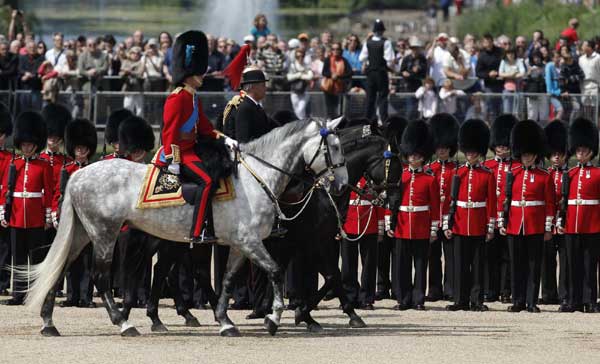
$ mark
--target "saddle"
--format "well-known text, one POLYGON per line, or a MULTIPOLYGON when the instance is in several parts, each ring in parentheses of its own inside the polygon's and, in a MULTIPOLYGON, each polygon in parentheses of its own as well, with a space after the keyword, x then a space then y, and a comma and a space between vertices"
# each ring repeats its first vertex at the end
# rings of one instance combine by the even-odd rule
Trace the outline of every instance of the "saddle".
MULTIPOLYGON (((149 163, 141 188, 137 203, 136 208, 141 209, 169 207, 174 206, 181 206, 186 204, 193 205, 197 185, 190 182, 182 181, 179 175, 172 174, 166 168, 162 168, 149 163)), ((223 179, 219 179, 219 183, 216 191, 213 197, 213 201, 219 201, 219 202, 232 200, 236 197, 231 175, 223 179)))

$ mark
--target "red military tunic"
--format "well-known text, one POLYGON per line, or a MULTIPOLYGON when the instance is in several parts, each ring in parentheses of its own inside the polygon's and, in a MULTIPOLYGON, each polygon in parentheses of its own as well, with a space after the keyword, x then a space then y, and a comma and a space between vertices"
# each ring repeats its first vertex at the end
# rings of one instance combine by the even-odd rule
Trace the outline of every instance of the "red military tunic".
POLYGON ((442 219, 448 217, 450 206, 452 178, 456 172, 456 163, 452 161, 444 161, 438 160, 427 165, 433 173, 439 186, 440 204, 439 213, 442 219))
MULTIPOLYGON (((383 233, 383 217, 384 213, 383 208, 377 206, 373 206, 370 200, 364 198, 352 190, 350 198, 346 220, 343 228, 346 233, 355 235, 359 235, 363 234, 368 235, 383 233)), ((356 187, 360 189, 365 188, 366 182, 364 177, 357 183, 356 187)))
POLYGON ((12 153, 8 151, 4 150, 0 150, 0 195, 2 191, 5 188, 3 183, 4 179, 4 173, 8 173, 8 169, 11 161, 12 159, 12 153))
POLYGON ((402 197, 397 219, 397 224, 394 237, 404 239, 429 239, 437 234, 440 218, 439 212, 440 206, 439 186, 434 175, 430 172, 426 172, 421 168, 414 170, 410 168, 406 168, 402 175, 402 197))
POLYGON ((59 181, 62 168, 64 164, 68 163, 72 162, 72 159, 64 154, 59 152, 55 153, 47 150, 39 154, 39 159, 45 160, 49 163, 53 170, 53 175, 54 181, 59 181), (65 162, 66 159, 66 163, 65 162))
MULTIPOLYGON (((50 219, 54 188, 53 172, 49 163, 36 157, 27 159, 20 157, 15 160, 16 172, 15 184, 13 196, 12 211, 11 218, 9 222, 9 226, 17 228, 37 228, 44 227, 46 222, 50 222, 50 219)), ((0 195, 0 205, 6 205, 7 189, 3 189, 0 195)), ((8 168, 3 175, 3 186, 6 186, 8 182, 8 168)))
MULTIPOLYGON (((512 169, 514 179, 512 189, 512 198, 508 222, 508 226, 506 226, 507 234, 514 235, 533 235, 551 231, 556 210, 555 195, 555 186, 549 173, 545 170, 538 167, 526 168, 522 166, 512 169)), ((504 226, 504 222, 500 221, 499 226, 504 226)))
POLYGON ((589 161, 587 164, 574 167, 569 170, 570 182, 568 200, 568 207, 566 216, 565 233, 570 234, 593 234, 600 233, 600 167, 594 167, 589 161))
POLYGON ((503 206, 505 199, 504 186, 506 182, 506 175, 510 168, 511 169, 519 166, 522 164, 520 162, 511 158, 504 159, 504 160, 498 157, 493 158, 485 161, 483 165, 488 168, 492 171, 494 176, 496 185, 497 213, 498 217, 497 222, 502 218, 503 212, 503 206))
MULTIPOLYGON (((486 167, 480 164, 476 164, 472 166, 467 164, 462 166, 458 169, 458 174, 460 181, 458 196, 456 203, 456 211, 454 215, 454 222, 452 230, 453 234, 464 236, 484 236, 488 233, 493 233, 495 223, 497 203, 496 194, 496 182, 493 172, 486 167)), ((446 219, 443 224, 446 230, 449 227, 446 219)))
MULTIPOLYGON (((62 181, 60 181, 60 175, 63 173, 61 172, 58 179, 55 180, 55 187, 52 206, 52 211, 53 217, 57 216, 59 206, 59 202, 61 197, 60 185, 62 181)), ((73 162, 68 163, 65 167, 69 176, 70 176, 74 173, 88 164, 82 164, 78 162, 73 161, 73 162)), ((111 157, 106 159, 112 159, 111 157)))

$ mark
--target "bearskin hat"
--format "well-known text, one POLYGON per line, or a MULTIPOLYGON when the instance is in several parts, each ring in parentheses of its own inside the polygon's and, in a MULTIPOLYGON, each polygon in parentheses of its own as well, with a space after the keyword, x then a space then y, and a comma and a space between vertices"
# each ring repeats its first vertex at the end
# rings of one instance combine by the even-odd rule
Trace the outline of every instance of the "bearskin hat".
POLYGON ((547 151, 547 144, 545 132, 538 123, 532 120, 524 120, 515 124, 511 133, 511 144, 510 144, 512 156, 515 158, 520 158, 522 154, 530 153, 542 157, 546 155, 547 151))
POLYGON ((43 108, 41 113, 46 123, 48 137, 55 137, 64 138, 65 132, 65 128, 72 119, 71 113, 65 106, 58 104, 48 104, 43 108))
POLYGON ((90 153, 87 158, 91 158, 95 154, 97 146, 97 134, 95 126, 87 119, 80 119, 78 118, 69 123, 66 127, 65 134, 65 144, 67 153, 71 158, 75 158, 75 148, 79 145, 85 146, 89 149, 90 153))
POLYGON ((108 120, 106 124, 105 133, 104 139, 106 144, 110 144, 115 143, 119 141, 119 135, 118 133, 120 124, 125 120, 133 116, 133 114, 130 110, 126 109, 119 109, 114 111, 109 115, 108 120))
POLYGON ((425 160, 429 160, 434 152, 433 147, 433 141, 429 125, 422 120, 414 120, 416 121, 409 122, 402 135, 400 148, 404 156, 408 156, 412 154, 419 154, 423 156, 425 160))
POLYGON ((273 113, 271 118, 278 124, 280 125, 284 125, 293 121, 295 121, 299 120, 295 113, 293 111, 289 110, 279 110, 274 113, 273 113))
POLYGON ((585 118, 576 118, 571 124, 568 131, 568 146, 570 154, 575 154, 577 147, 589 147, 593 152, 592 159, 596 157, 598 153, 599 141, 598 128, 593 122, 585 118))
POLYGON ((142 118, 134 116, 123 121, 119 127, 118 136, 119 134, 119 146, 121 151, 130 153, 140 149, 148 152, 154 149, 155 137, 152 127, 142 118))
POLYGON ((490 149, 494 152, 495 147, 500 146, 510 146, 510 137, 512 129, 518 120, 514 115, 510 114, 504 114, 497 117, 494 121, 491 128, 491 138, 490 149))
POLYGON ((12 134, 13 128, 12 116, 9 110, 4 103, 0 103, 0 134, 4 134, 5 136, 9 136, 12 134))
POLYGON ((41 114, 34 111, 25 111, 18 116, 16 120, 15 126, 14 145, 19 149, 21 144, 26 142, 35 144, 37 147, 37 152, 41 152, 45 148, 47 139, 47 132, 45 122, 41 114))
POLYGON ((447 113, 440 113, 431 117, 429 121, 433 138, 434 148, 450 148, 450 156, 453 157, 457 150, 459 124, 455 117, 447 113))
POLYGON ((181 85, 186 77, 197 75, 202 75, 206 72, 208 64, 208 44, 206 36, 203 32, 190 30, 179 35, 176 39, 173 47, 172 60, 172 76, 174 85, 181 85))
POLYGON ((548 145, 548 154, 557 153, 564 153, 568 155, 567 138, 568 129, 565 123, 559 120, 554 120, 547 125, 544 129, 548 145))
POLYGON ((384 134, 385 138, 389 141, 392 152, 396 153, 400 152, 398 151, 399 146, 401 137, 408 123, 407 119, 406 119, 398 114, 393 114, 386 119, 383 124, 384 130, 384 134))
POLYGON ((490 137, 490 132, 489 128, 485 122, 479 119, 469 119, 464 122, 459 129, 458 140, 458 144, 460 151, 464 153, 471 152, 475 152, 485 156, 488 148, 490 137))

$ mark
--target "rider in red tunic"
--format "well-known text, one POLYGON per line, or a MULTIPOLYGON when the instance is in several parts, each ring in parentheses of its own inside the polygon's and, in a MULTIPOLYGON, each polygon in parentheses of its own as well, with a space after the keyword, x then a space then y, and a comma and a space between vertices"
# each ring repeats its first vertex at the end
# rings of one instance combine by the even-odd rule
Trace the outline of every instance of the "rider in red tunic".
POLYGON ((201 160, 193 149, 198 137, 217 138, 221 137, 225 138, 225 144, 232 148, 237 147, 237 141, 224 136, 215 130, 203 112, 201 103, 196 94, 196 89, 202 85, 202 75, 206 72, 208 60, 208 49, 206 35, 199 31, 188 31, 178 36, 173 49, 173 84, 178 87, 170 94, 164 105, 162 139, 163 146, 159 149, 153 161, 156 165, 166 167, 171 173, 178 174, 182 172, 186 178, 198 184, 195 201, 194 224, 191 233, 191 240, 196 241, 208 240, 208 236, 202 234, 205 212, 208 204, 211 187, 213 182, 202 166, 201 160))

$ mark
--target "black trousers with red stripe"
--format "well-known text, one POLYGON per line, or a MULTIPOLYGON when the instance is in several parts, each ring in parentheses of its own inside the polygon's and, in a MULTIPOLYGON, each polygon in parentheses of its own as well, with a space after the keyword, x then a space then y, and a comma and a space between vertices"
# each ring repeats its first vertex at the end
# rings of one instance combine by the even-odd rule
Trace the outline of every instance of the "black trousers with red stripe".
POLYGON ((195 208, 193 220, 194 224, 191 230, 191 238, 197 238, 201 236, 205 218, 206 210, 209 205, 209 198, 212 185, 212 179, 204 170, 201 160, 196 155, 196 158, 186 158, 181 169, 183 175, 190 181, 198 185, 198 188, 195 195, 195 208))

